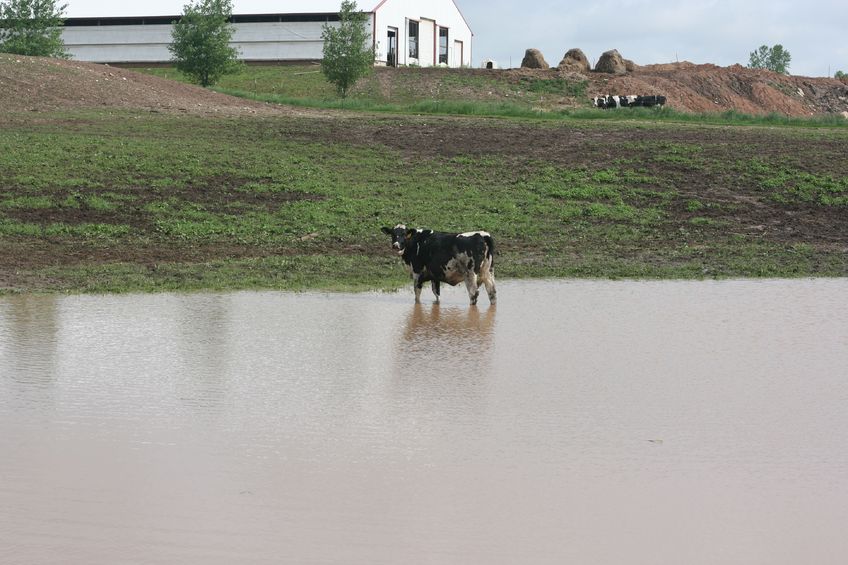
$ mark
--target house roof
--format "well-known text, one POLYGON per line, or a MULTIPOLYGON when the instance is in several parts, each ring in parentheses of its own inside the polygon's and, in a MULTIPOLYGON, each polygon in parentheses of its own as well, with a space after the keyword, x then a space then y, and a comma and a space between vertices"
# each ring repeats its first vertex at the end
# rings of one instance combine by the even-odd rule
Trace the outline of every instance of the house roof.
MULTIPOLYGON (((64 15, 68 18, 93 18, 175 16, 182 13, 185 0, 126 0, 119 2, 103 2, 99 0, 70 0, 64 15)), ((342 0, 233 0, 233 15, 260 14, 301 14, 338 13, 342 0)), ((372 12, 380 0, 360 0, 357 4, 360 10, 372 12)))

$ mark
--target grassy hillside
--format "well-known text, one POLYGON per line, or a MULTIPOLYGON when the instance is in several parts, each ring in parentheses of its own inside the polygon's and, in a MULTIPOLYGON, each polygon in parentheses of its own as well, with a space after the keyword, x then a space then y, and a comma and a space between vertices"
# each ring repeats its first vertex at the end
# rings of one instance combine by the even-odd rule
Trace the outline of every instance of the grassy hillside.
MULTIPOLYGON (((436 100, 445 103, 464 103, 473 102, 494 107, 512 107, 525 110, 585 107, 589 106, 585 80, 571 80, 558 76, 537 76, 533 73, 437 68, 375 68, 372 73, 359 81, 350 94, 348 105, 353 107, 392 105, 398 108, 436 100)), ((216 86, 218 90, 273 99, 282 102, 319 106, 339 102, 334 87, 326 81, 317 64, 305 65, 263 66, 259 65, 244 66, 239 73, 226 76, 216 86)), ((185 80, 183 76, 172 68, 139 69, 146 73, 176 80, 185 80)))
MULTIPOLYGON (((410 113, 479 115, 515 117, 533 117, 557 120, 572 118, 614 120, 629 119, 722 124, 823 125, 830 127, 848 127, 848 86, 832 79, 807 79, 742 68, 722 68, 711 65, 689 66, 674 70, 646 67, 625 77, 591 73, 587 76, 550 70, 511 69, 505 70, 376 67, 372 73, 358 83, 347 100, 338 99, 332 86, 325 81, 318 65, 294 66, 245 66, 239 73, 224 77, 216 89, 221 92, 268 102, 320 108, 337 108, 410 113), (626 108, 615 111, 603 111, 590 107, 590 96, 609 93, 668 93, 669 105, 663 109, 626 108)), ((185 80, 174 69, 156 68, 144 72, 177 80, 185 80)))
POLYGON ((210 288, 383 288, 404 285, 405 276, 379 227, 402 222, 445 230, 488 229, 499 240, 498 272, 501 277, 698 277, 847 275, 848 214, 848 132, 843 129, 721 127, 640 122, 546 121, 333 114, 216 118, 114 110, 4 116, 0 123, 0 287, 6 291, 108 291, 210 288))

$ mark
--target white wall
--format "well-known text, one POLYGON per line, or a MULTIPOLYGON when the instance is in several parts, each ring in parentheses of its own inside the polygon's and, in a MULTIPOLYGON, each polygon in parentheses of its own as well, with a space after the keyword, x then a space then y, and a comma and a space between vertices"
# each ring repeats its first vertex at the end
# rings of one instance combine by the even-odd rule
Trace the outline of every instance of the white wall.
MULTIPOLYGON (((74 59, 92 62, 166 62, 172 58, 167 48, 171 41, 173 25, 165 24, 118 26, 84 26, 64 27, 63 38, 68 51, 74 59)), ((240 50, 242 60, 314 60, 322 58, 323 42, 321 38, 322 22, 266 22, 262 23, 242 23, 234 24, 233 46, 240 50)))
MULTIPOLYGON (((376 21, 377 64, 386 64, 388 27, 398 28, 398 64, 430 66, 438 63, 439 36, 438 28, 448 28, 448 66, 471 66, 472 54, 472 33, 461 14, 452 0, 386 0, 368 19, 369 31, 376 21), (411 59, 408 55, 408 19, 419 20, 419 59, 411 59), (462 42, 462 49, 458 48, 457 41, 462 42)), ((138 63, 168 62, 172 57, 167 48, 171 41, 172 26, 164 24, 126 26, 68 26, 63 29, 63 39, 69 52, 74 59, 93 62, 138 63)), ((240 50, 242 59, 255 61, 290 60, 316 60, 322 58, 321 22, 263 22, 234 24, 233 45, 240 50)))
MULTIPOLYGON (((457 7, 452 0, 411 1, 407 0, 388 0, 376 10, 376 20, 377 62, 385 63, 387 57, 386 50, 388 27, 398 28, 398 61, 400 65, 416 64, 423 66, 432 66, 434 62, 434 31, 443 26, 449 29, 448 54, 448 66, 470 66, 472 58, 472 33, 457 7), (419 59, 411 59, 408 55, 408 19, 419 20, 419 59), (462 61, 455 46, 455 41, 462 41, 462 61)), ((436 58, 438 54, 438 32, 436 31, 435 42, 436 58)))

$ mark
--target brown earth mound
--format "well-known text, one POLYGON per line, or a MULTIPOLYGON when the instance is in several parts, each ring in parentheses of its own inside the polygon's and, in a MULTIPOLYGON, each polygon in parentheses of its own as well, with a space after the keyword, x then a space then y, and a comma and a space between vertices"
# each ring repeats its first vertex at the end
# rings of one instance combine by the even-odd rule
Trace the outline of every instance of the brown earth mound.
POLYGON ((626 75, 614 76, 592 74, 587 92, 589 96, 612 94, 655 94, 667 96, 669 107, 682 111, 695 112, 715 112, 729 110, 758 115, 775 113, 792 116, 806 116, 822 114, 840 114, 848 110, 848 86, 835 79, 788 76, 768 71, 751 69, 738 65, 720 67, 710 64, 696 65, 686 62, 671 64, 639 66, 626 75))
POLYGON ((287 111, 280 107, 250 101, 220 94, 206 89, 110 66, 56 59, 20 56, 0 53, 0 107, 5 111, 42 111, 91 108, 130 108, 173 113, 232 115, 257 114, 279 114, 287 111))

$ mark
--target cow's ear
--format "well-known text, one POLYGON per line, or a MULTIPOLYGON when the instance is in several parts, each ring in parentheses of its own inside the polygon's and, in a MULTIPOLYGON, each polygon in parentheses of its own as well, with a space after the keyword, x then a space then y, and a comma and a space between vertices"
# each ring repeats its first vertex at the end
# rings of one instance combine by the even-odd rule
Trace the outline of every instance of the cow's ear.
POLYGON ((407 239, 411 239, 416 232, 416 230, 414 229, 407 229, 405 233, 405 238, 407 239))
POLYGON ((390 228, 386 227, 382 227, 381 229, 382 233, 386 234, 387 235, 392 235, 392 231, 390 228))

